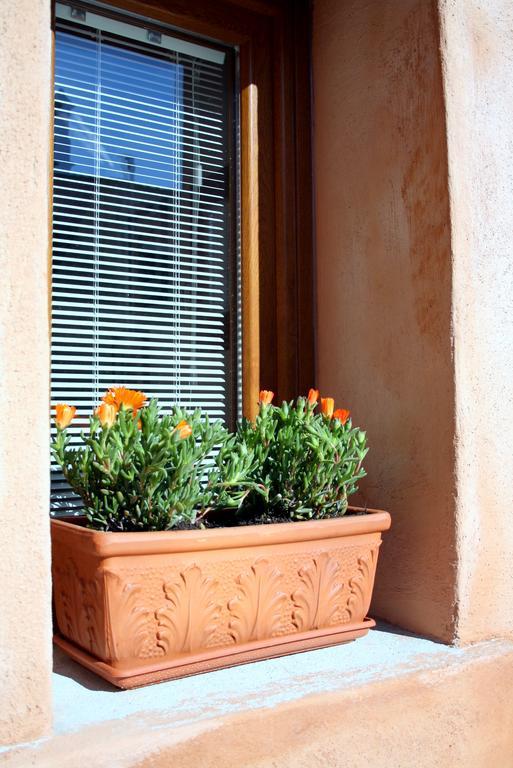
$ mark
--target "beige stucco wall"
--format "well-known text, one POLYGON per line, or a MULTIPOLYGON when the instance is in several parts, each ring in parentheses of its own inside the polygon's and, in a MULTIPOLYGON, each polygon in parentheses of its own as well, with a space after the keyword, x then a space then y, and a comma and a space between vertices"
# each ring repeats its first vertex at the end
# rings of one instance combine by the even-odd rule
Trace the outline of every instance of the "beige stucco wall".
POLYGON ((392 511, 393 527, 384 544, 373 607, 374 613, 408 628, 461 643, 513 633, 513 571, 508 566, 513 548, 513 305, 513 57, 513 10, 509 0, 439 0, 390 0, 384 4, 358 0, 314 0, 315 161, 317 196, 318 310, 319 382, 325 393, 334 394, 368 430, 371 449, 360 500, 392 511))
POLYGON ((511 564, 513 549, 513 100, 513 6, 510 0, 443 0, 440 4, 443 68, 446 97, 453 261, 453 315, 456 391, 456 419, 458 575, 458 636, 463 641, 513 632, 513 571, 511 564))
POLYGON ((2 412, 0 424, 0 528, 2 535, 0 568, 0 744, 37 737, 47 729, 51 718, 49 676, 51 665, 50 560, 48 508, 49 436, 48 432, 49 370, 48 277, 48 206, 51 54, 50 7, 48 0, 18 0, 0 3, 0 187, 2 191, 0 210, 0 379, 2 391, 2 412))
POLYGON ((391 511, 394 525, 382 546, 373 613, 415 631, 450 640, 454 633, 455 578, 454 379, 451 345, 451 263, 445 122, 435 3, 424 0, 390 0, 370 3, 365 0, 315 0, 313 51, 318 307, 318 369, 321 392, 335 396, 338 405, 350 408, 357 423, 367 428, 370 447, 361 501, 391 511))

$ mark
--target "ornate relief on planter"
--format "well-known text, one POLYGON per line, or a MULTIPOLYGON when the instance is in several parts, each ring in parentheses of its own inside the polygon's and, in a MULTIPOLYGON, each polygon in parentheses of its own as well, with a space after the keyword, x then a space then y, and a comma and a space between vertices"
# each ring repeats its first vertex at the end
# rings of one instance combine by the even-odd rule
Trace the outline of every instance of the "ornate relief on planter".
POLYGON ((343 598, 343 583, 341 579, 340 565, 337 560, 326 552, 322 552, 318 557, 314 558, 297 572, 303 585, 292 594, 294 609, 292 616, 292 620, 298 631, 327 627, 334 624, 341 611, 341 605, 343 598))
POLYGON ((238 593, 228 604, 230 615, 229 628, 230 634, 236 643, 243 643, 271 637, 279 631, 281 623, 281 606, 288 596, 280 589, 283 582, 283 574, 265 559, 257 559, 250 568, 239 575, 236 580, 238 593))
POLYGON ((84 577, 78 567, 73 557, 64 557, 62 561, 54 567, 54 602, 56 616, 59 626, 63 628, 63 634, 95 655, 101 654, 102 650, 101 642, 103 622, 103 608, 101 598, 101 588, 97 580, 84 577))
POLYGON ((244 662, 344 642, 365 634, 374 623, 366 617, 371 597, 381 535, 390 525, 390 516, 383 511, 361 515, 349 515, 339 519, 201 531, 145 533, 100 533, 63 521, 52 520, 54 596, 58 629, 55 640, 70 656, 120 687, 129 687, 244 662))
POLYGON ((133 582, 124 578, 118 573, 106 569, 103 574, 105 592, 108 602, 106 637, 110 660, 118 660, 130 657, 140 658, 145 643, 151 635, 151 611, 143 601, 141 584, 133 582))
POLYGON ((357 563, 357 572, 355 576, 349 580, 350 593, 345 607, 342 613, 342 619, 346 622, 351 622, 365 616, 369 608, 372 595, 372 590, 380 541, 364 555, 358 558, 357 563))
POLYGON ((204 577, 199 567, 195 563, 182 570, 177 579, 163 584, 164 594, 171 607, 158 608, 155 613, 158 621, 157 644, 163 649, 165 654, 185 652, 189 652, 205 647, 216 629, 220 614, 220 604, 216 602, 218 582, 210 577, 204 577))

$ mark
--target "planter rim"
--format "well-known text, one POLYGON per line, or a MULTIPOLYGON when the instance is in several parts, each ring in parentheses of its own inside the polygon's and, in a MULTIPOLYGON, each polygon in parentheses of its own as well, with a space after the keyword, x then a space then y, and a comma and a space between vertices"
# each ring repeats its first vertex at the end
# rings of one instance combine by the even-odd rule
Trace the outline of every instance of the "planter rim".
POLYGON ((348 511, 365 513, 328 519, 229 527, 199 530, 124 532, 106 532, 85 528, 76 524, 53 518, 50 522, 56 539, 73 537, 75 546, 104 557, 189 552, 299 542, 381 532, 390 529, 391 519, 387 511, 350 507, 348 511))

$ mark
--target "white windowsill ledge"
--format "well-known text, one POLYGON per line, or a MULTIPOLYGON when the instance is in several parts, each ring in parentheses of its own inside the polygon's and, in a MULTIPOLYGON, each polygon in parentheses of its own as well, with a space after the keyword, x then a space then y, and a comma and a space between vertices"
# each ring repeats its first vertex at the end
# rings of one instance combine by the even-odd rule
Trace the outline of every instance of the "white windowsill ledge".
MULTIPOLYGON (((270 735, 266 728, 266 712, 274 707, 273 715, 290 707, 303 707, 309 717, 311 703, 326 695, 327 713, 335 700, 349 700, 357 715, 362 698, 404 678, 421 680, 423 685, 441 685, 437 694, 443 702, 450 688, 446 684, 450 676, 466 677, 469 669, 481 665, 507 664, 513 669, 513 641, 492 640, 464 648, 451 647, 404 633, 392 627, 381 625, 366 636, 348 644, 240 666, 129 691, 120 691, 76 664, 55 648, 53 681, 54 715, 53 735, 36 742, 0 750, 0 764, 13 768, 35 765, 39 768, 76 768, 83 765, 89 768, 120 768, 162 764, 146 760, 151 755, 186 743, 194 754, 194 740, 211 732, 217 740, 218 728, 231 730, 238 717, 245 718, 244 733, 262 740, 271 739, 273 750, 282 738, 282 730, 270 735)), ((384 716, 381 706, 382 693, 377 692, 377 709, 372 708, 378 723, 384 716)), ((423 706, 417 717, 430 719, 423 706)), ((343 718, 336 727, 341 733, 346 726, 343 718)), ((395 692, 391 700, 396 702, 403 694, 395 692)))
POLYGON ((461 656, 465 651, 401 632, 396 628, 382 625, 362 638, 343 645, 242 665, 152 686, 124 691, 115 688, 70 660, 58 648, 54 649, 54 732, 61 734, 85 727, 142 713, 146 716, 152 713, 176 726, 264 707, 272 707, 310 695, 337 691, 415 670, 432 668, 451 658, 461 656))

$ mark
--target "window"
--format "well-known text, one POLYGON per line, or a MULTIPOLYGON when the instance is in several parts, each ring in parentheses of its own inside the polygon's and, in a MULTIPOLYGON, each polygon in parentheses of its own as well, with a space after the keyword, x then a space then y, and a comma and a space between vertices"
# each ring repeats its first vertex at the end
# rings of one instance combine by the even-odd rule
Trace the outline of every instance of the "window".
MULTIPOLYGON (((68 400, 78 406, 83 419, 107 386, 116 383, 141 386, 167 403, 200 404, 231 425, 240 412, 254 414, 260 384, 286 400, 315 385, 314 282, 310 105, 310 0, 109 0, 110 7, 93 0, 59 0, 55 15, 56 94, 55 98, 52 401, 68 400)), ((55 471, 52 475, 52 506, 55 512, 70 508, 69 490, 55 471)))
MULTIPOLYGON (((52 404, 65 401, 78 406, 79 415, 70 432, 77 435, 104 391, 114 383, 140 388, 166 405, 176 402, 189 409, 199 406, 232 425, 240 409, 237 213, 235 202, 237 197, 235 58, 233 48, 193 41, 132 19, 121 20, 60 3, 56 7, 53 214, 52 325, 52 404)), ((52 510, 68 511, 79 506, 59 471, 52 467, 52 510)))

